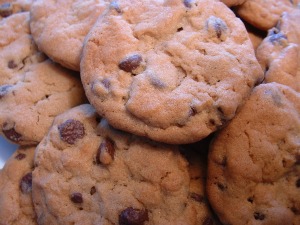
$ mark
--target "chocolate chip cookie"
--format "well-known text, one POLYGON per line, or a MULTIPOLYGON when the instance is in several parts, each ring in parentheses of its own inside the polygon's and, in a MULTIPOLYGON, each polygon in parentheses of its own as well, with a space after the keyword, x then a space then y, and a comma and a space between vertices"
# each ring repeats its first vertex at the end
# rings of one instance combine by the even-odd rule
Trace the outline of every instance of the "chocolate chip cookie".
POLYGON ((37 147, 35 161, 36 166, 33 175, 33 187, 35 191, 33 197, 39 224, 151 224, 155 225, 164 224, 200 224, 206 220, 210 220, 209 211, 201 200, 199 189, 190 189, 190 179, 187 162, 184 156, 180 154, 178 147, 158 143, 111 128, 104 119, 100 119, 91 105, 80 105, 56 117, 48 134, 37 147), (203 213, 199 209, 206 209, 203 213), (194 190, 191 194, 189 190, 194 190))
POLYGON ((7 225, 17 225, 21 224, 28 225, 36 225, 36 215, 33 207, 32 198, 32 178, 33 162, 35 147, 20 147, 6 162, 2 170, 0 170, 0 224, 7 225))
POLYGON ((237 108, 244 100, 256 82, 262 79, 263 74, 254 54, 253 48, 244 25, 234 14, 231 10, 222 3, 215 1, 186 1, 176 0, 163 2, 159 1, 124 1, 112 1, 108 12, 99 18, 86 39, 81 62, 81 75, 87 97, 100 115, 106 118, 113 127, 158 141, 175 144, 190 143, 200 140, 219 128, 227 121, 234 117, 237 108))
POLYGON ((212 143, 209 154, 207 190, 210 202, 223 224, 270 224, 275 225, 288 224, 292 225, 300 224, 300 136, 300 94, 287 86, 275 83, 269 83, 257 86, 248 100, 236 116, 216 137, 212 143))
POLYGON ((87 101, 78 74, 65 69, 45 57, 36 47, 30 34, 29 23, 29 11, 12 15, 0 21, 0 69, 1 73, 0 80, 0 133, 10 141, 22 145, 37 144, 43 137, 52 123, 54 117, 64 111, 75 106, 87 101))
POLYGON ((80 61, 80 55, 82 50, 83 40, 86 35, 98 17, 106 8, 108 0, 87 0, 83 1, 79 0, 56 0, 50 1, 38 0, 33 3, 31 10, 31 21, 30 25, 33 37, 39 49, 49 56, 53 60, 70 69, 79 71, 80 61))

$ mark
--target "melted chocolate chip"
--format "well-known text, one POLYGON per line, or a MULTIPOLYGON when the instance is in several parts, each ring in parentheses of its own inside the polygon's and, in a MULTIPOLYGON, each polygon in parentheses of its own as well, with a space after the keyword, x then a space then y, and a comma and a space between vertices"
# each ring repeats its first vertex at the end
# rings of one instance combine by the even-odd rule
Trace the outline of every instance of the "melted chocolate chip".
POLYGON ((119 225, 143 225, 145 221, 147 221, 149 220, 148 216, 148 212, 147 210, 135 209, 131 207, 128 207, 120 213, 119 218, 119 225))
POLYGON ((255 212, 254 215, 255 220, 264 220, 265 219, 265 215, 259 212, 255 212))
POLYGON ((84 126, 80 121, 72 119, 70 119, 66 121, 58 126, 58 128, 60 135, 61 140, 68 143, 69 144, 73 144, 77 141, 75 140, 82 139, 85 135, 85 131, 84 126))
POLYGON ((133 70, 137 69, 142 61, 142 59, 141 55, 137 54, 132 54, 134 55, 131 55, 122 60, 119 64, 119 68, 122 70, 126 71, 127 72, 133 72, 133 70))
POLYGON ((13 85, 6 84, 5 85, 1 85, 0 88, 0 99, 6 95, 9 91, 9 90, 12 86, 13 85))
POLYGON ((190 197, 194 200, 198 202, 203 203, 205 202, 205 200, 204 196, 198 194, 193 192, 191 192, 190 195, 190 197))
POLYGON ((221 19, 217 17, 212 16, 210 17, 209 17, 206 23, 207 23, 207 28, 209 32, 214 33, 214 37, 215 36, 219 39, 224 40, 226 34, 228 29, 226 23, 221 19))
POLYGON ((11 59, 8 63, 8 68, 13 69, 17 67, 17 64, 12 60, 11 59))
POLYGON ((13 14, 13 8, 11 3, 5 3, 1 5, 0 6, 0 16, 3 17, 7 17, 13 14))
POLYGON ((103 140, 98 149, 96 157, 96 163, 99 164, 104 164, 106 165, 110 163, 114 159, 114 155, 115 151, 114 144, 112 140, 108 138, 107 138, 103 140))
POLYGON ((109 79, 105 79, 107 78, 104 79, 101 81, 103 85, 106 89, 109 89, 111 84, 109 79))
POLYGON ((3 128, 2 132, 3 132, 7 139, 11 140, 13 142, 17 143, 21 141, 22 139, 22 135, 17 132, 16 132, 14 128, 7 129, 3 128))
POLYGON ((184 0, 183 2, 185 6, 185 7, 190 8, 192 7, 192 3, 191 5, 192 1, 193 0, 184 0))
POLYGON ((296 182, 296 187, 299 188, 300 188, 300 177, 296 182))
POLYGON ((91 186, 90 193, 92 195, 96 193, 96 189, 94 185, 92 188, 91 186))
POLYGON ((75 203, 82 203, 83 201, 83 199, 82 194, 78 192, 75 192, 71 194, 70 197, 71 201, 75 203))
POLYGON ((22 153, 20 153, 16 155, 15 158, 15 159, 20 160, 24 159, 26 156, 26 154, 22 153))
POLYGON ((206 217, 202 224, 203 225, 213 225, 214 223, 212 218, 208 217, 206 217))
POLYGON ((31 192, 32 190, 32 173, 30 172, 28 173, 24 176, 22 178, 20 182, 20 188, 22 193, 27 194, 31 192))

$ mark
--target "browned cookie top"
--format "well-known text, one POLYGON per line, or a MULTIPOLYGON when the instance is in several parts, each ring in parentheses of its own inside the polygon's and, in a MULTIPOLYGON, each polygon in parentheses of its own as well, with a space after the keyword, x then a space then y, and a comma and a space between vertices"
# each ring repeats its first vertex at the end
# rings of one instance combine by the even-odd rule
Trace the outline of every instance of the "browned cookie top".
POLYGON ((243 224, 279 225, 286 224, 293 225, 300 224, 300 109, 300 94, 287 86, 274 83, 258 85, 248 100, 228 126, 221 131, 213 142, 209 153, 207 190, 210 202, 221 220, 225 224, 243 224))
POLYGON ((156 140, 168 143, 190 143, 204 138, 234 116, 237 108, 242 102, 256 82, 262 78, 262 71, 255 57, 254 52, 244 25, 225 4, 215 1, 183 1, 179 0, 163 1, 120 1, 112 1, 109 11, 97 21, 86 39, 81 64, 81 75, 87 96, 97 112, 107 119, 112 126, 124 130, 156 140))

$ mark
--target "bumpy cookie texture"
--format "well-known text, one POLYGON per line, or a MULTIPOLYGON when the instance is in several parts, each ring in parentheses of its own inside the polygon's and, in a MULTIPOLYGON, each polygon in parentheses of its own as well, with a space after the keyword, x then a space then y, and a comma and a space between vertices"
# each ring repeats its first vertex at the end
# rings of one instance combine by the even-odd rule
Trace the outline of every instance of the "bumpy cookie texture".
POLYGON ((0 170, 0 225, 16 225, 20 224, 25 225, 33 225, 37 224, 36 220, 36 216, 33 205, 32 198, 32 180, 33 162, 35 147, 20 147, 6 162, 2 170, 0 170))
POLYGON ((166 224, 199 224, 198 215, 207 215, 203 212, 199 212, 200 204, 190 197, 190 180, 187 161, 180 153, 178 147, 156 143, 130 134, 115 130, 108 125, 106 121, 102 119, 99 125, 100 119, 91 105, 82 105, 72 109, 57 117, 47 135, 38 146, 35 157, 36 167, 33 173, 33 187, 35 191, 33 197, 39 224, 141 224, 155 225, 166 224), (61 129, 71 125, 80 129, 61 129))
POLYGON ((84 38, 98 17, 106 8, 108 0, 87 0, 83 1, 79 0, 52 0, 50 1, 38 0, 33 3, 31 10, 31 21, 30 25, 33 37, 39 49, 49 56, 53 60, 70 69, 79 71, 80 59, 84 38))
POLYGON ((276 25, 282 13, 293 10, 299 2, 299 0, 268 0, 270 1, 262 0, 249 0, 236 8, 236 13, 242 18, 249 23, 258 28, 266 31, 276 25))
POLYGON ((262 67, 265 72, 265 77, 264 82, 266 83, 275 82, 283 84, 288 86, 299 92, 300 90, 300 50, 299 45, 289 42, 287 36, 281 31, 276 28, 270 29, 268 35, 259 46, 256 52, 257 58, 262 67))
POLYGON ((81 65, 81 75, 86 93, 91 103, 101 115, 107 119, 111 125, 119 129, 131 132, 158 141, 169 143, 189 143, 197 141, 205 137, 217 129, 234 116, 236 109, 242 102, 256 82, 262 78, 262 71, 255 57, 253 49, 244 26, 240 20, 236 18, 232 11, 222 3, 213 1, 115 1, 110 6, 110 11, 98 20, 86 39, 81 65))
POLYGON ((287 86, 274 83, 258 85, 248 100, 233 120, 217 136, 211 146, 209 156, 207 189, 210 202, 223 224, 252 224, 275 225, 287 224, 291 225, 300 224, 300 151, 300 121, 299 117, 300 107, 300 94, 287 86))
POLYGON ((23 12, 25 11, 29 11, 32 3, 32 0, 0 0, 0 20, 3 18, 5 18, 15 13, 23 12))
POLYGON ((46 58, 42 53, 38 51, 30 35, 29 22, 29 12, 25 12, 12 15, 0 21, 0 68, 1 72, 0 83, 0 134, 15 143, 22 145, 37 144, 43 137, 52 123, 54 117, 64 111, 86 101, 85 95, 78 75, 70 71, 65 69, 46 58))

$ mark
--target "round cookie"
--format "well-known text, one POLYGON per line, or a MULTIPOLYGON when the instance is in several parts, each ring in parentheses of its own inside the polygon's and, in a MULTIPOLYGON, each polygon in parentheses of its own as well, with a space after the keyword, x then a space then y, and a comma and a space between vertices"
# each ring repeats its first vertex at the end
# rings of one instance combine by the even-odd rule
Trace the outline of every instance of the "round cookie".
POLYGON ((68 68, 74 70, 79 71, 80 61, 80 57, 84 38, 98 17, 106 7, 108 0, 52 0, 50 1, 38 0, 33 3, 31 10, 31 20, 30 25, 33 37, 39 49, 55 61, 68 68))
POLYGON ((205 209, 205 204, 195 200, 196 194, 190 195, 190 180, 187 161, 180 153, 177 146, 171 146, 153 142, 121 131, 114 130, 103 118, 99 124, 100 119, 91 105, 81 105, 57 116, 48 134, 37 147, 35 158, 36 167, 33 173, 33 184, 34 192, 33 199, 39 224, 103 224, 107 225, 120 224, 145 224, 149 225, 172 224, 178 224, 195 225, 207 220, 208 210, 202 212, 198 209, 205 209))
POLYGON ((20 147, 6 162, 2 170, 0 170, 0 224, 7 225, 36 225, 36 215, 33 207, 32 198, 32 177, 33 163, 34 153, 35 147, 20 147))
POLYGON ((234 117, 236 109, 244 100, 256 82, 262 79, 263 74, 254 54, 254 51, 243 23, 235 16, 231 10, 222 3, 215 1, 189 1, 173 0, 164 2, 158 1, 120 1, 110 4, 110 10, 97 21, 86 38, 81 63, 81 76, 87 97, 100 115, 106 118, 112 126, 141 136, 145 136, 157 141, 174 144, 179 144, 195 142, 205 137, 220 127, 228 120, 234 117))
POLYGON ((25 11, 29 11, 33 0, 0 0, 0 20, 3 18, 5 18, 15 13, 23 12, 25 11))
POLYGON ((300 90, 300 50, 299 45, 289 42, 287 36, 282 32, 276 28, 272 28, 274 29, 269 30, 268 35, 259 46, 256 52, 257 58, 262 67, 265 72, 265 76, 264 83, 276 82, 282 84, 286 85, 290 87, 299 92, 300 90))
POLYGON ((29 12, 25 12, 12 15, 0 21, 0 68, 1 72, 0 83, 0 134, 12 142, 22 145, 38 144, 46 133, 52 122, 54 117, 64 111, 74 106, 81 104, 86 101, 85 95, 78 75, 59 66, 48 59, 40 52, 37 49, 30 34, 29 23, 29 12))
POLYGON ((236 8, 236 13, 242 18, 249 23, 255 27, 266 31, 271 28, 275 26, 280 18, 281 14, 284 12, 294 10, 292 9, 296 7, 300 0, 267 0, 269 1, 263 0, 249 0, 244 3, 236 8))
POLYGON ((243 224, 279 225, 286 224, 293 225, 300 224, 300 136, 300 94, 287 86, 274 83, 258 85, 248 100, 236 116, 216 137, 211 145, 209 155, 207 189, 210 203, 222 222, 226 224, 243 224))

